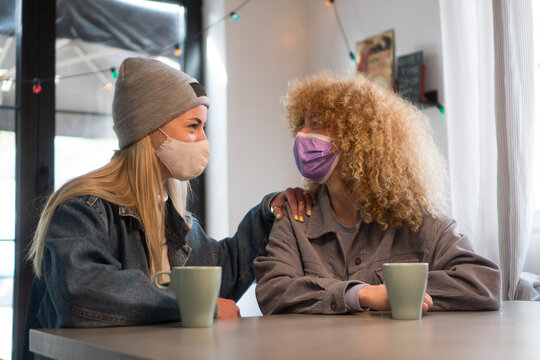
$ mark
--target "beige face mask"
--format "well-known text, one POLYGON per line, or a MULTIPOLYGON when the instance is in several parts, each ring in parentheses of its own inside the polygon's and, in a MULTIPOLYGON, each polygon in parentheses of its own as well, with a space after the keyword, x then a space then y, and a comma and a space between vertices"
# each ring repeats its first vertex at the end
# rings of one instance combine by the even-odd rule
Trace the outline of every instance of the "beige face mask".
POLYGON ((156 150, 156 154, 168 169, 175 179, 184 181, 193 179, 200 175, 207 166, 209 155, 209 141, 205 140, 194 142, 184 142, 171 138, 160 129, 159 129, 167 138, 156 150))

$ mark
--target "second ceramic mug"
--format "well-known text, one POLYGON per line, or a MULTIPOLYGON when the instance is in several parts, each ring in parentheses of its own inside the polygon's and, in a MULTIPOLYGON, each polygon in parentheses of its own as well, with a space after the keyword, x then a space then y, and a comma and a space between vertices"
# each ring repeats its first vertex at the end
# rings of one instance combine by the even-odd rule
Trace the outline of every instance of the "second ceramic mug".
POLYGON ((163 271, 157 272, 154 276, 154 282, 160 289, 171 290, 175 292, 180 312, 182 326, 187 327, 208 327, 213 325, 214 314, 221 283, 222 268, 218 266, 187 266, 185 267, 175 267, 170 271, 163 271), (170 283, 166 286, 159 284, 157 279, 159 274, 168 274, 170 277, 170 283))
POLYGON ((422 308, 423 300, 427 285, 428 273, 428 263, 385 263, 383 266, 383 276, 391 306, 392 314, 392 318, 397 319, 408 320, 421 319, 422 315, 422 308))

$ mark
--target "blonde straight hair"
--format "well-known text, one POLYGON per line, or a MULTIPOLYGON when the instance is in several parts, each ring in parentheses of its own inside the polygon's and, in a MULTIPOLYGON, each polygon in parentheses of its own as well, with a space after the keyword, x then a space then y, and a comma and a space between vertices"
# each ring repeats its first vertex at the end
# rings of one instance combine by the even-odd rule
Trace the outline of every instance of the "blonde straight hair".
POLYGON ((158 160, 153 149, 150 138, 147 136, 137 142, 117 152, 108 164, 102 167, 69 181, 49 197, 43 210, 27 257, 32 261, 34 271, 37 277, 41 277, 41 264, 44 250, 45 236, 57 207, 67 200, 86 195, 93 195, 115 204, 133 209, 140 217, 150 258, 149 263, 150 268, 158 271, 162 268, 161 255, 161 247, 165 240, 165 203, 158 199, 165 199, 168 192, 176 209, 182 217, 186 219, 186 205, 189 186, 187 182, 168 179, 164 188, 158 160))

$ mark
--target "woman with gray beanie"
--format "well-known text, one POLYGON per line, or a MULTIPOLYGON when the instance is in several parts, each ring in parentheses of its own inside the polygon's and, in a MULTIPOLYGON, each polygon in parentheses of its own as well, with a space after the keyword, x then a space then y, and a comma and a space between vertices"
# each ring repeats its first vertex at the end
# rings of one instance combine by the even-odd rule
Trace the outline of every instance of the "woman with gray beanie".
POLYGON ((210 149, 204 131, 209 101, 202 87, 195 79, 156 60, 145 58, 128 58, 122 63, 116 85, 113 103, 113 119, 120 149, 107 165, 68 182, 48 199, 37 227, 29 254, 35 273, 27 313, 25 350, 28 357, 28 330, 32 328, 120 326, 181 320, 175 296, 158 288, 150 282, 155 272, 185 265, 221 265, 223 271, 217 317, 240 316, 235 303, 254 280, 253 259, 264 253, 268 235, 274 221, 273 211, 280 218, 281 212, 275 211, 287 200, 302 213, 310 213, 312 198, 300 189, 288 189, 284 193, 267 195, 259 205, 249 211, 233 237, 218 241, 207 236, 196 219, 186 211, 187 181, 200 175, 206 167, 210 149))

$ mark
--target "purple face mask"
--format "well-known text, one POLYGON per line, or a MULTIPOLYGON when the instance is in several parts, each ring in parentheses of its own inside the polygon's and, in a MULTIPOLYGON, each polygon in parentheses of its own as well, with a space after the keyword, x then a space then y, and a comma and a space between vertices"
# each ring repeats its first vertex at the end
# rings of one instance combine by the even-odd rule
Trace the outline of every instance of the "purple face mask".
POLYGON ((293 147, 293 152, 297 168, 302 176, 315 182, 324 183, 332 173, 340 157, 340 152, 336 150, 333 140, 329 137, 324 135, 313 133, 308 133, 298 132, 293 147))

